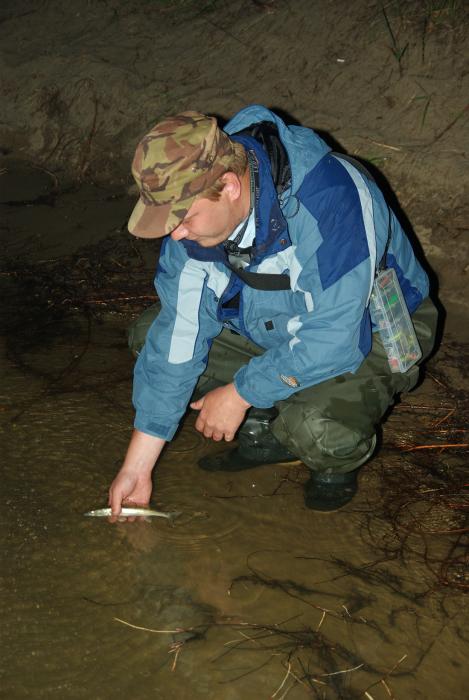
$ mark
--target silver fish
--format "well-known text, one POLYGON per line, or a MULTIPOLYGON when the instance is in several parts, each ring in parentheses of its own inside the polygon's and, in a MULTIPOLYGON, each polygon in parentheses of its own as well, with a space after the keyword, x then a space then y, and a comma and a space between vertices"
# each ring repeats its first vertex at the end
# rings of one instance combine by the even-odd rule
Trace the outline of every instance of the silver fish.
MULTIPOLYGON (((122 507, 118 518, 123 517, 160 517, 172 520, 181 515, 181 512, 163 512, 148 508, 140 507, 135 506, 135 507, 130 506, 128 507, 122 507)), ((108 507, 90 511, 84 514, 85 516, 94 517, 110 517, 112 513, 110 506, 108 507)))

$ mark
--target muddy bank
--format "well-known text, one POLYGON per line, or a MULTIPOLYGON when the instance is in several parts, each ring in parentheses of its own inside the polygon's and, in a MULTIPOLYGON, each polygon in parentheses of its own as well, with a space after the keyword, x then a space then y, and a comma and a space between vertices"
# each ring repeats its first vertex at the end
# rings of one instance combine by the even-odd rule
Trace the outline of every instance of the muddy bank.
POLYGON ((369 3, 364 0, 321 2, 275 0, 268 2, 211 0, 140 3, 109 0, 101 3, 22 0, 2 3, 0 22, 2 45, 0 92, 5 110, 0 132, 2 152, 30 159, 80 180, 90 178, 112 182, 128 182, 128 165, 137 139, 163 115, 191 108, 227 117, 248 103, 262 103, 285 112, 292 119, 325 132, 338 146, 381 167, 397 191, 418 185, 425 193, 450 191, 453 203, 459 201, 463 192, 462 178, 467 156, 467 76, 464 64, 467 29, 463 2, 409 3, 369 3))
MULTIPOLYGON (((214 113, 225 119, 247 104, 255 102, 274 107, 288 119, 317 128, 332 145, 364 160, 390 195, 408 229, 413 228, 436 273, 434 281, 446 303, 462 304, 459 288, 467 282, 467 108, 468 80, 464 54, 468 28, 463 2, 397 3, 340 2, 217 0, 140 3, 111 0, 99 3, 28 2, 4 2, 0 11, 1 54, 0 59, 0 90, 4 114, 0 127, 2 190, 9 189, 6 175, 18 181, 17 167, 42 173, 47 191, 63 192, 79 185, 106 186, 113 196, 122 197, 122 217, 112 231, 122 230, 132 205, 126 191, 132 186, 129 165, 137 140, 160 116, 189 108, 214 113)), ((77 248, 80 244, 100 240, 99 225, 75 211, 80 226, 62 221, 65 237, 55 233, 57 255, 77 248)), ((55 232, 62 214, 37 208, 38 218, 55 232)), ((10 243, 8 214, 1 235, 10 243)), ((21 199, 28 200, 27 177, 21 199)))

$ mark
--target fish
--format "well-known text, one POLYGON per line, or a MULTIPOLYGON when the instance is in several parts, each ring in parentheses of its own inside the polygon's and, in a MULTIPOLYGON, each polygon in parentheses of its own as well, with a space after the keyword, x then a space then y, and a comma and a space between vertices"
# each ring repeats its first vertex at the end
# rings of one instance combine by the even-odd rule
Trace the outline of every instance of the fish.
MULTIPOLYGON (((177 511, 171 512, 164 512, 144 507, 130 506, 121 507, 121 511, 118 517, 160 517, 165 518, 171 521, 178 517, 182 513, 177 511)), ((110 507, 106 507, 104 508, 88 511, 84 515, 88 517, 112 517, 112 511, 110 507)))

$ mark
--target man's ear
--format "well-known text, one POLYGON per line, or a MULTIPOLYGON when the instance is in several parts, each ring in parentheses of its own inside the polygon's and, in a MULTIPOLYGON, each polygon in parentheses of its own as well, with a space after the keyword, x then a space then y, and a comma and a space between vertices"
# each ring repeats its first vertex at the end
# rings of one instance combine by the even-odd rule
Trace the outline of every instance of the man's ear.
POLYGON ((223 190, 222 190, 231 201, 237 200, 241 195, 241 191, 242 187, 240 178, 233 172, 230 171, 225 173, 221 176, 221 180, 224 182, 224 186, 223 190))

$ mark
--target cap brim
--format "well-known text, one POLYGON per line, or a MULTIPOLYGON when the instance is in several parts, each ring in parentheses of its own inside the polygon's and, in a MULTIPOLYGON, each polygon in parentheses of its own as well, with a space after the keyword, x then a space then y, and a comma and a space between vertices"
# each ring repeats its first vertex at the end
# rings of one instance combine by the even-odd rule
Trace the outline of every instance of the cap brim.
POLYGON ((157 205, 148 205, 140 198, 134 208, 128 222, 128 229, 130 233, 138 237, 145 238, 157 238, 166 235, 179 225, 187 213, 196 196, 172 206, 171 204, 157 205))

